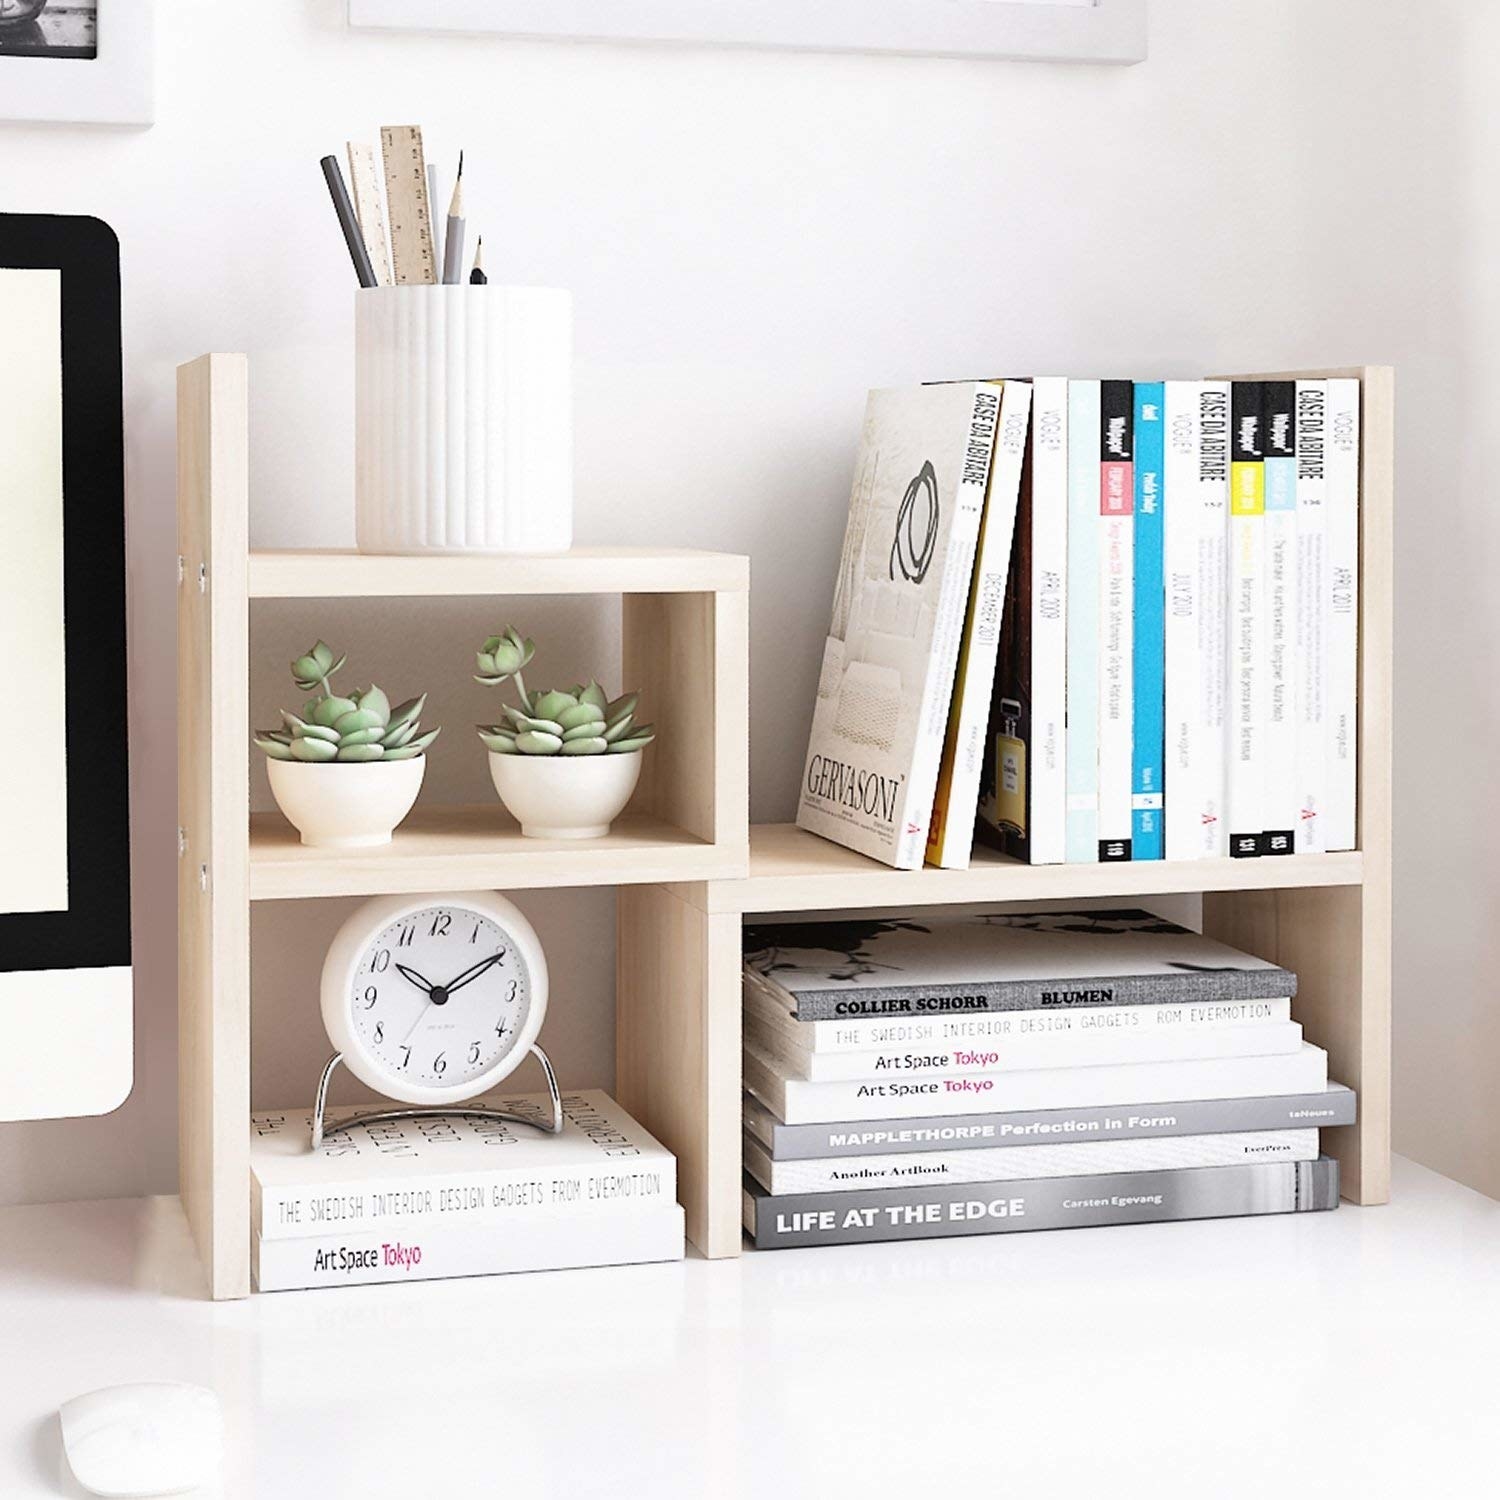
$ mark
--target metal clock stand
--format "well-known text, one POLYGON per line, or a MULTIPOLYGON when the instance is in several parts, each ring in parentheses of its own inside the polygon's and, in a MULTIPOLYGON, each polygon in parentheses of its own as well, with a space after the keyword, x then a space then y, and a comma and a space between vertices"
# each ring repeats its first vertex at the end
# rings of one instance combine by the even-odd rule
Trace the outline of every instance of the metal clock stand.
MULTIPOLYGON (((544 1050, 533 1042, 530 1051, 538 1060, 544 1073, 550 1098, 551 1123, 507 1111, 480 1105, 405 1107, 358 1114, 335 1123, 331 1132, 336 1133, 352 1126, 418 1119, 461 1117, 503 1121, 526 1125, 554 1135, 562 1132, 564 1123, 561 1097, 554 1069, 544 1050)), ((311 1149, 319 1149, 325 1137, 325 1110, 329 1086, 333 1075, 343 1060, 342 1053, 335 1052, 324 1068, 317 1088, 311 1132, 311 1149)))

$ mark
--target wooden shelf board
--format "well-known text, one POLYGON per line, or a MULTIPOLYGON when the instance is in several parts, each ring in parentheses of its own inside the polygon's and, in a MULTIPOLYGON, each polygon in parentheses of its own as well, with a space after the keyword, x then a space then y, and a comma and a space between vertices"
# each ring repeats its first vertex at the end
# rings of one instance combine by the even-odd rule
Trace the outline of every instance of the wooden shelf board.
POLYGON ((751 827, 749 878, 743 882, 712 884, 702 894, 706 911, 747 913, 1136 896, 1183 893, 1361 885, 1364 859, 1359 852, 1246 860, 1146 861, 1127 863, 1030 866, 985 848, 976 849, 970 870, 896 871, 787 823, 751 827))
POLYGON ((249 893, 252 900, 371 895, 437 890, 546 888, 731 879, 745 872, 745 851, 714 846, 665 821, 640 813, 625 813, 605 838, 578 841, 527 839, 503 808, 498 805, 417 808, 396 832, 391 844, 373 849, 338 851, 303 847, 296 832, 277 811, 250 815, 249 893))
POLYGON ((740 592, 749 588, 747 557, 688 549, 653 549, 622 547, 593 547, 546 555, 373 555, 344 550, 312 551, 256 551, 249 554, 248 591, 250 598, 304 598, 740 592))

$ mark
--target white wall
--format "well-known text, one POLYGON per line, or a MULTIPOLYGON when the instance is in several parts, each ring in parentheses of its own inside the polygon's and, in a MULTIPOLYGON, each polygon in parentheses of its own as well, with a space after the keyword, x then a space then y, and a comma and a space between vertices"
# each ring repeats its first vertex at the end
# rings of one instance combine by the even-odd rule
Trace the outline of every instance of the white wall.
MULTIPOLYGON (((138 1088, 121 1112, 104 1120, 0 1128, 0 1200, 170 1189, 174 1181, 174 1010, 173 889, 173 367, 205 349, 247 350, 252 360, 252 538, 262 546, 351 542, 351 278, 316 162, 385 122, 420 120, 445 159, 466 147, 471 224, 485 232, 492 278, 571 286, 577 309, 578 539, 711 545, 752 555, 754 816, 787 817, 802 753, 864 390, 923 378, 1048 370, 1132 375, 1388 359, 1401 367, 1403 505, 1401 573, 1401 763, 1398 1124, 1417 1153, 1439 1160, 1442 1132, 1418 1108, 1417 1087, 1444 1090, 1445 1047, 1466 1047, 1459 1011, 1483 1001, 1494 945, 1486 832, 1453 798, 1418 737, 1456 702, 1457 766, 1481 786, 1494 718, 1478 665, 1448 654, 1438 602, 1488 612, 1498 526, 1486 519, 1487 448, 1475 443, 1481 334, 1494 326, 1492 146, 1474 127, 1486 101, 1470 6, 1378 0, 1153 0, 1150 61, 1131 69, 597 47, 349 33, 337 0, 160 0, 159 123, 147 133, 0 126, 0 208, 101 214, 124 244, 140 1000, 138 1088)), ((279 940, 277 966, 257 971, 255 1051, 260 1102, 303 1099, 322 1050, 312 1006, 319 945, 337 914, 275 909, 257 915, 279 940)), ((536 901, 571 997, 559 1044, 574 1082, 610 1081, 608 896, 590 892, 536 901)), ((427 658, 385 663, 402 621, 344 612, 259 617, 256 704, 270 706, 289 655, 321 628, 404 680, 447 670, 427 658)), ((559 676, 614 650, 609 620, 589 607, 534 606, 520 622, 552 643, 559 676)), ((482 778, 456 717, 442 774, 452 791, 482 778)), ((456 611, 425 627, 458 654, 485 623, 456 611)))

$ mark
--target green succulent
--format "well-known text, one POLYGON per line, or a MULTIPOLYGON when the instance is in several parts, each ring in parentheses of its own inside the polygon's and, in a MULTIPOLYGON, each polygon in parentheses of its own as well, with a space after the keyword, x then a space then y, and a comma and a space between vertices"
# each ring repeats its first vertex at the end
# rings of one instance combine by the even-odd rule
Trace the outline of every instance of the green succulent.
POLYGON ((254 743, 273 759, 314 763, 404 760, 419 757, 441 732, 437 728, 422 734, 419 719, 426 700, 425 694, 394 707, 378 685, 343 696, 333 692, 329 679, 345 664, 346 656, 335 660, 333 651, 321 639, 309 652, 290 664, 294 681, 301 691, 322 690, 320 695, 307 701, 301 716, 282 710, 283 728, 256 732, 254 743))
POLYGON ((638 752, 655 738, 654 726, 633 723, 639 695, 631 692, 611 701, 596 681, 567 690, 545 689, 528 694, 521 673, 534 656, 534 643, 509 627, 500 635, 486 638, 477 654, 476 680, 494 687, 514 677, 520 707, 504 706, 505 723, 477 727, 480 738, 490 750, 503 754, 546 755, 589 755, 638 752))

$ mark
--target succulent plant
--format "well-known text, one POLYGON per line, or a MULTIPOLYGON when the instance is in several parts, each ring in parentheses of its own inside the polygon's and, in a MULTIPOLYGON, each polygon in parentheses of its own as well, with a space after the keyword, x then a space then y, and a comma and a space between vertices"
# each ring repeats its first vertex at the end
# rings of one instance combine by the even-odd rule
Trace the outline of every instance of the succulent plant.
POLYGON ((641 750, 655 738, 654 726, 633 723, 639 693, 629 693, 611 701, 596 680, 567 690, 545 689, 528 693, 521 673, 534 657, 535 645, 509 626, 502 634, 486 638, 476 656, 476 681, 495 687, 513 677, 521 707, 504 706, 505 723, 476 727, 487 748, 500 754, 549 755, 586 755, 631 753, 641 750))
POLYGON ((256 732, 254 743, 273 759, 314 763, 401 760, 419 757, 441 732, 437 728, 421 734, 419 718, 426 701, 425 694, 392 708, 387 695, 376 685, 342 696, 334 693, 329 679, 345 665, 346 656, 335 658, 332 649, 321 641, 291 664, 292 677, 300 691, 321 693, 307 702, 301 716, 282 710, 283 728, 256 732))

